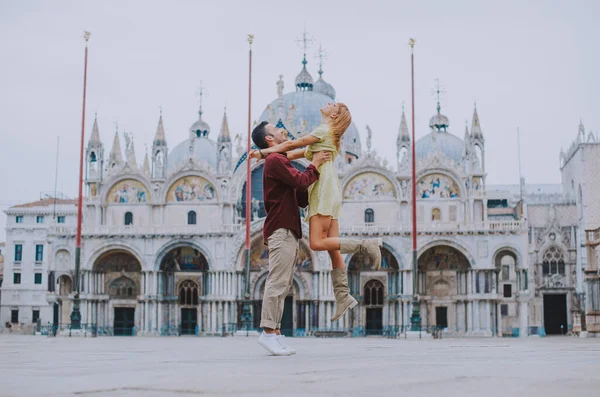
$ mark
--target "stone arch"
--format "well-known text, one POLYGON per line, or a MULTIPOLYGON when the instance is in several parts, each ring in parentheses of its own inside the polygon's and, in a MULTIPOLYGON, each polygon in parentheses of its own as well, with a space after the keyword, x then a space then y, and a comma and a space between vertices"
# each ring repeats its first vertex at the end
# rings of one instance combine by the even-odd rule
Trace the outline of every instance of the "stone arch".
MULTIPOLYGON (((187 239, 177 239, 162 246, 157 252, 154 265, 154 270, 159 271, 163 270, 162 266, 170 253, 179 248, 187 247, 197 251, 204 257, 206 261, 205 268, 203 268, 204 264, 198 263, 196 264, 200 265, 200 270, 189 269, 186 271, 209 271, 214 260, 210 255, 208 250, 203 245, 196 241, 187 239)), ((180 265, 180 270, 173 269, 173 271, 184 271, 180 265)))
POLYGON ((92 270, 96 272, 113 273, 118 272, 125 273, 142 272, 141 260, 133 253, 127 250, 120 248, 114 248, 105 251, 94 260, 92 270))
POLYGON ((455 241, 447 239, 440 239, 428 243, 419 248, 417 254, 417 259, 419 260, 423 254, 431 248, 438 246, 448 246, 454 248, 464 255, 468 262, 471 269, 476 263, 474 257, 470 253, 464 246, 460 244, 455 241))
POLYGON ((218 180, 205 170, 201 169, 187 169, 174 173, 166 179, 160 190, 160 193, 156 193, 164 203, 168 202, 168 197, 169 192, 176 182, 185 178, 193 178, 191 177, 201 178, 207 181, 212 185, 215 190, 215 200, 219 199, 217 192, 218 192, 217 188, 219 185, 218 180))
POLYGON ((375 200, 397 200, 399 196, 399 190, 394 181, 394 179, 379 170, 371 169, 360 169, 346 176, 342 183, 342 188, 343 200, 361 201, 366 200, 372 201, 375 200))
POLYGON ((515 268, 522 268, 523 266, 522 257, 517 249, 511 246, 507 245, 502 245, 494 250, 494 254, 492 256, 492 263, 496 269, 496 270, 500 270, 500 263, 503 256, 507 255, 511 256, 514 260, 515 264, 515 268))
POLYGON ((462 271, 472 268, 468 258, 461 250, 454 246, 436 241, 433 245, 425 249, 422 249, 418 256, 418 267, 420 272, 447 270, 456 271, 454 270, 462 271))
POLYGON ((73 284, 72 279, 69 275, 65 274, 61 274, 57 279, 58 288, 57 289, 60 296, 68 296, 72 291, 73 293, 73 284))
MULTIPOLYGON (((293 276, 292 291, 297 300, 304 300, 309 299, 309 290, 305 280, 296 273, 293 276)), ((259 276, 251 287, 250 289, 251 293, 251 299, 257 300, 261 300, 264 289, 267 276, 268 276, 268 272, 265 272, 259 276)))
POLYGON ((133 174, 124 174, 107 183, 108 188, 106 190, 102 198, 103 202, 107 205, 122 204, 146 204, 151 202, 151 190, 149 182, 137 175, 133 174))
POLYGON ((107 244, 101 247, 91 254, 89 258, 85 263, 90 267, 86 270, 90 270, 94 271, 94 266, 97 261, 101 257, 105 254, 111 251, 123 251, 128 253, 132 255, 137 259, 140 264, 144 264, 143 257, 139 252, 136 247, 130 244, 123 242, 108 242, 107 244))
POLYGON ((176 204, 194 204, 213 203, 219 201, 218 192, 217 188, 218 184, 211 178, 203 174, 196 172, 187 172, 189 173, 180 174, 167 184, 165 182, 165 189, 161 197, 165 203, 176 204))
POLYGON ((427 170, 426 172, 422 172, 417 178, 417 182, 416 189, 417 199, 458 199, 466 197, 465 190, 460 182, 461 179, 452 173, 446 170, 427 170))

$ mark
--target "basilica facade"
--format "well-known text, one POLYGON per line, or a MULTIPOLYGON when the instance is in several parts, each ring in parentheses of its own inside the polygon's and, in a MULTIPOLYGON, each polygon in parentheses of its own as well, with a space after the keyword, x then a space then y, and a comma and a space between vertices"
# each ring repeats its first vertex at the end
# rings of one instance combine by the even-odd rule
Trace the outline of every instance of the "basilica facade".
MULTIPOLYGON (((416 197, 411 197, 411 140, 404 113, 398 115, 397 158, 393 163, 379 157, 371 147, 372 131, 366 127, 366 148, 354 123, 346 130, 336 162, 344 197, 340 221, 341 235, 383 238, 381 270, 376 270, 370 258, 359 254, 345 256, 351 291, 360 304, 335 323, 330 322, 335 302, 330 275, 331 265, 327 253, 310 251, 306 224, 281 327, 286 334, 300 336, 324 329, 343 329, 354 335, 380 334, 392 329, 403 332, 409 325, 415 291, 424 327, 437 326, 452 335, 489 336, 522 336, 568 333, 574 324, 585 323, 585 295, 599 297, 598 282, 592 287, 584 284, 585 230, 600 226, 600 212, 593 198, 599 193, 594 183, 600 164, 575 160, 581 155, 600 157, 598 138, 581 127, 570 151, 560 154, 563 184, 492 186, 487 184, 485 135, 475 108, 470 128, 466 127, 461 139, 452 129, 438 102, 428 126, 417 126, 419 136, 426 127, 428 133, 416 141, 416 197), (417 200, 417 273, 413 273, 411 239, 411 200, 417 200)), ((86 149, 81 279, 74 280, 76 202, 61 200, 58 219, 51 199, 8 209, 4 280, 1 293, 0 322, 69 324, 75 283, 80 282, 82 323, 97 325, 100 332, 118 335, 219 335, 240 327, 245 284, 245 224, 251 222, 250 294, 254 325, 257 329, 269 261, 261 233, 265 215, 262 193, 263 161, 252 161, 252 219, 245 219, 246 169, 240 138, 231 136, 226 113, 217 134, 203 119, 201 107, 197 119, 190 127, 188 140, 171 144, 163 117, 159 117, 151 152, 139 165, 131 137, 125 134, 125 151, 117 132, 107 157, 96 119, 86 149)), ((321 121, 319 109, 336 98, 336 90, 321 77, 314 81, 305 64, 288 93, 280 76, 276 96, 259 118, 287 129, 292 140, 311 132, 321 121)), ((309 164, 303 159, 294 163, 301 171, 309 164)))

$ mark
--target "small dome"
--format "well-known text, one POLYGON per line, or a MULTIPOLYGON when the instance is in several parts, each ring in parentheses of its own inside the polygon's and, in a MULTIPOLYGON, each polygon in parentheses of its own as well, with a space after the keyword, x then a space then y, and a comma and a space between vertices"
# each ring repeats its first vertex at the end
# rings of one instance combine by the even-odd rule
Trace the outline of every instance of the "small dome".
POLYGON ((446 130, 449 126, 449 119, 444 115, 438 112, 439 113, 436 114, 430 119, 429 124, 430 128, 435 129, 439 131, 446 131, 446 130))
POLYGON ((418 140, 417 140, 415 149, 416 159, 420 160, 427 157, 430 153, 438 151, 444 154, 445 157, 454 160, 458 165, 462 162, 465 146, 464 142, 459 138, 445 131, 433 131, 427 135, 418 140))
POLYGON ((313 91, 323 94, 329 97, 334 100, 335 100, 336 93, 335 90, 332 85, 323 80, 321 76, 314 85, 313 91))
POLYGON ((304 66, 299 75, 296 77, 295 82, 297 91, 312 91, 314 82, 312 77, 306 68, 306 60, 303 61, 304 66))
POLYGON ((187 162, 190 157, 190 153, 197 163, 205 162, 213 168, 217 168, 217 143, 207 138, 193 138, 193 147, 190 151, 190 139, 185 140, 176 146, 173 150, 169 152, 168 159, 168 174, 175 172, 182 164, 187 162))
POLYGON ((190 127, 190 132, 198 138, 202 137, 207 138, 210 133, 210 126, 204 121, 202 119, 200 113, 200 116, 198 120, 190 127))

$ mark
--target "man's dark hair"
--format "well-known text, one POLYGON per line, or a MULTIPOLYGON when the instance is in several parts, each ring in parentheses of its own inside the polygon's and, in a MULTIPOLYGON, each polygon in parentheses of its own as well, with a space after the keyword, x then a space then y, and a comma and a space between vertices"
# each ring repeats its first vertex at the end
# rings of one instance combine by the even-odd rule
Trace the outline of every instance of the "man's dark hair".
POLYGON ((255 145, 260 149, 264 149, 268 148, 268 146, 265 138, 266 134, 266 130, 265 128, 268 123, 267 121, 263 121, 253 129, 252 134, 252 139, 255 145))

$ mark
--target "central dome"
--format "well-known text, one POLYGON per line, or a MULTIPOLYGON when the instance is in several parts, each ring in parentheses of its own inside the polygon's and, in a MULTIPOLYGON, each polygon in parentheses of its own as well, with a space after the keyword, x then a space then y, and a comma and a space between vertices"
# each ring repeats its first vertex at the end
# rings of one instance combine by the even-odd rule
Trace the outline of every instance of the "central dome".
POLYGON ((431 152, 441 152, 446 157, 453 160, 459 165, 462 161, 465 149, 465 144, 461 139, 445 131, 432 131, 427 135, 417 140, 415 149, 416 159, 419 160, 426 158, 431 152))
MULTIPOLYGON (((321 116, 320 109, 332 101, 332 98, 322 93, 310 90, 302 90, 288 93, 270 103, 260 116, 259 121, 267 121, 273 124, 277 124, 280 119, 286 127, 296 137, 300 135, 309 133, 315 129, 321 122, 321 116)), ((355 155, 360 157, 361 147, 359 132, 353 122, 344 134, 342 141, 342 149, 355 155)))
POLYGON ((212 167, 216 169, 217 165, 217 146, 215 142, 207 138, 196 138, 192 139, 187 139, 176 146, 173 150, 169 152, 167 168, 169 174, 175 172, 184 163, 188 162, 189 158, 191 157, 198 163, 205 162, 212 167))

